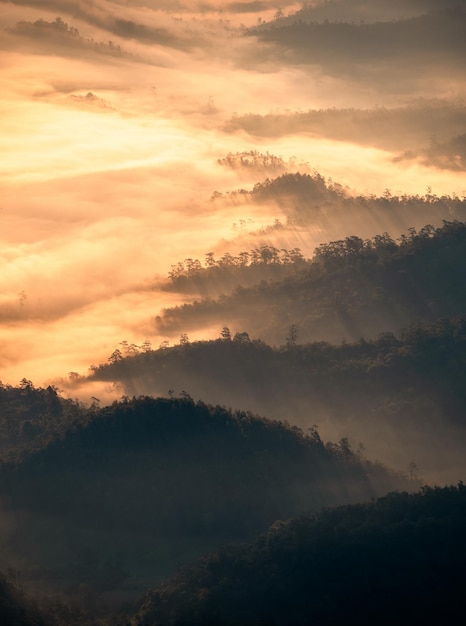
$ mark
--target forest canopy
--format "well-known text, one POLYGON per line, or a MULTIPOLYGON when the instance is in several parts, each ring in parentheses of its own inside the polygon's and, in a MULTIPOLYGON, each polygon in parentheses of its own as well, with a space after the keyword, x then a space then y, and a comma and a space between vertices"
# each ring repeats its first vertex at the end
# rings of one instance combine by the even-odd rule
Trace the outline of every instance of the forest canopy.
POLYGON ((466 519, 465 487, 461 484, 457 487, 426 489, 417 494, 394 493, 373 502, 324 511, 311 517, 276 523, 255 542, 249 545, 225 547, 203 558, 193 567, 186 569, 162 585, 150 591, 142 602, 137 618, 150 626, 157 624, 177 625, 224 624, 229 626, 269 624, 283 626, 315 623, 323 625, 417 623, 433 626, 446 620, 455 620, 462 607, 463 564, 466 557, 466 544, 463 530, 466 519))

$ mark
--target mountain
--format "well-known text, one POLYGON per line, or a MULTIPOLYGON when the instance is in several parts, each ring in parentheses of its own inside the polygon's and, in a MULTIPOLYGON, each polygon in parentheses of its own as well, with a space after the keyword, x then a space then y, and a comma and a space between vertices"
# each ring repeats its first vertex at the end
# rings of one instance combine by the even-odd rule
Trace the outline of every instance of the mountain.
POLYGON ((131 596, 184 563, 226 541, 251 539, 278 518, 288 517, 328 505, 365 499, 416 483, 352 451, 347 441, 325 445, 315 430, 308 436, 295 427, 267 420, 242 412, 233 412, 189 399, 143 398, 119 401, 101 410, 94 409, 57 438, 11 462, 3 462, 0 495, 4 522, 1 541, 3 561, 15 565, 30 588, 50 588, 87 601, 131 596))
POLYGON ((164 309, 156 319, 156 327, 159 333, 188 332, 193 329, 216 325, 220 327, 227 325, 273 343, 283 343, 292 323, 298 327, 301 341, 332 341, 370 339, 385 331, 398 331, 418 319, 433 321, 440 317, 450 317, 464 313, 466 305, 463 277, 466 271, 466 222, 452 221, 438 228, 428 225, 417 231, 413 228, 396 242, 386 232, 367 240, 354 236, 320 245, 316 250, 311 265, 280 280, 261 282, 252 287, 244 288, 240 286, 230 294, 215 298, 205 298, 180 306, 164 309))
POLYGON ((377 339, 336 345, 323 342, 298 344, 300 329, 292 328, 285 345, 277 349, 258 340, 250 340, 246 333, 231 334, 213 341, 193 342, 118 359, 94 369, 90 380, 109 381, 120 384, 127 394, 156 393, 186 390, 195 397, 251 409, 276 419, 282 416, 306 429, 318 423, 320 432, 330 439, 348 438, 366 445, 370 455, 398 467, 416 463, 425 479, 452 482, 465 475, 464 446, 466 442, 466 425, 464 418, 466 379, 466 317, 459 316, 450 320, 445 318, 432 323, 414 323, 397 336, 389 332, 381 333, 377 339))
POLYGON ((201 559, 195 566, 187 568, 146 595, 134 622, 152 626, 163 624, 167 626, 213 624, 225 626, 304 626, 312 623, 321 625, 424 624, 431 626, 446 623, 456 623, 463 610, 462 594, 466 559, 466 542, 464 531, 466 520, 466 489, 461 483, 458 487, 426 488, 417 494, 395 493, 373 502, 326 510, 310 517, 276 523, 255 542, 249 545, 225 547, 201 559))

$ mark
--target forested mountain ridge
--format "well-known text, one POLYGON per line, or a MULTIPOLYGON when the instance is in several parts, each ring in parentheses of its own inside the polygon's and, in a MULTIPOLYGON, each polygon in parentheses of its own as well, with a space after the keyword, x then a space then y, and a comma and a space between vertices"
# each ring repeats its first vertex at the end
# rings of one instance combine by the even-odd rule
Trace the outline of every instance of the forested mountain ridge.
POLYGON ((439 227, 442 220, 464 220, 466 213, 466 198, 446 195, 438 196, 428 189, 424 195, 397 194, 388 189, 382 195, 368 194, 356 194, 336 181, 326 178, 317 172, 311 173, 297 171, 293 173, 289 172, 256 183, 250 190, 240 189, 224 193, 215 192, 211 201, 252 202, 260 204, 274 203, 281 208, 291 223, 307 225, 311 223, 324 226, 333 220, 337 224, 341 219, 346 229, 347 217, 351 216, 358 224, 362 218, 367 219, 378 217, 377 224, 384 223, 397 229, 410 226, 421 227, 430 221, 439 227))
POLYGON ((332 341, 367 339, 386 331, 398 331, 416 319, 432 321, 442 316, 449 317, 462 314, 466 309, 466 295, 463 278, 466 272, 466 222, 445 222, 442 227, 425 226, 418 232, 413 228, 396 242, 386 233, 367 240, 354 236, 319 246, 310 265, 280 281, 263 282, 251 288, 238 287, 232 294, 213 299, 208 298, 165 310, 156 319, 156 326, 159 332, 189 331, 194 328, 215 324, 245 329, 252 335, 273 343, 282 343, 292 323, 298 327, 301 341, 317 340, 332 341))
POLYGON ((414 323, 398 336, 386 331, 374 340, 334 345, 323 342, 301 344, 290 334, 285 346, 274 348, 258 340, 249 340, 247 333, 231 334, 214 341, 194 342, 119 359, 94 369, 91 380, 118 381, 129 394, 158 393, 168 389, 179 391, 186 388, 195 397, 251 409, 277 419, 284 414, 290 422, 307 427, 317 423, 330 438, 348 437, 353 441, 363 441, 374 455, 400 467, 416 460, 424 476, 444 475, 445 480, 459 480, 465 470, 463 448, 466 438, 464 415, 466 380, 466 321, 464 315, 450 320, 445 318, 432 323, 414 323))
POLYGON ((251 286, 263 280, 272 280, 285 279, 308 265, 310 261, 304 257, 299 248, 289 249, 279 249, 271 245, 263 244, 249 251, 243 251, 236 255, 227 252, 217 259, 212 252, 206 254, 204 264, 198 259, 188 258, 173 265, 169 275, 170 282, 161 285, 164 290, 199 294, 204 297, 226 293, 231 291, 239 285, 246 286, 251 286))
POLYGON ((466 522, 466 489, 461 483, 458 487, 430 488, 415 494, 395 493, 373 502, 327 510, 311 517, 276 523, 252 545, 225 547, 203 558, 193 567, 187 568, 145 596, 133 624, 180 626, 199 626, 203 624, 221 624, 225 626, 303 626, 313 623, 321 625, 425 624, 429 626, 456 622, 462 610, 462 595, 466 549, 464 526, 466 522))
POLYGON ((297 21, 302 22, 346 22, 355 23, 362 21, 366 23, 388 21, 397 19, 422 15, 436 11, 465 5, 464 0, 372 0, 369 6, 364 0, 327 0, 323 2, 307 3, 300 9, 288 15, 278 12, 271 24, 279 25, 292 24, 297 21))
POLYGON ((427 59, 419 56, 419 50, 429 50, 429 57, 435 65, 435 51, 442 56, 443 63, 447 59, 457 69, 463 65, 461 54, 465 48, 463 35, 466 12, 464 7, 456 5, 409 18, 369 23, 329 22, 307 22, 297 19, 292 24, 279 19, 249 29, 246 35, 258 37, 263 43, 273 44, 278 50, 286 49, 288 62, 321 64, 330 72, 346 75, 350 72, 352 63, 357 64, 360 71, 362 67, 384 62, 395 65, 401 59, 410 61, 422 70, 427 59))
POLYGON ((307 436, 296 428, 256 417, 250 413, 229 411, 185 398, 145 398, 117 402, 100 410, 92 409, 91 414, 42 448, 25 454, 18 461, 1 463, 2 477, 0 495, 5 522, 10 518, 22 520, 19 525, 5 523, 0 544, 3 560, 18 567, 31 588, 37 579, 70 596, 86 593, 97 598, 110 592, 124 589, 130 579, 134 590, 143 591, 143 579, 155 580, 170 573, 178 566, 224 542, 252 538, 277 518, 288 517, 328 505, 366 499, 394 488, 415 487, 418 483, 377 463, 372 463, 351 449, 347 441, 324 445, 315 429, 307 436))

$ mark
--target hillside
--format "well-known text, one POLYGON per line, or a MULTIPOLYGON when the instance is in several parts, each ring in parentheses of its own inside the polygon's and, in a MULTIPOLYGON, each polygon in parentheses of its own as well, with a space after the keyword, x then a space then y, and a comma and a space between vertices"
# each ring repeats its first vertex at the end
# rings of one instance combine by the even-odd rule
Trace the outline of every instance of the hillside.
POLYGON ((193 626, 203 624, 221 624, 225 626, 287 626, 359 624, 363 625, 424 624, 431 626, 447 623, 456 623, 463 610, 462 595, 466 549, 464 526, 466 519, 466 488, 461 484, 457 487, 428 489, 416 494, 391 494, 374 502, 327 510, 311 517, 276 523, 257 541, 250 545, 223 548, 201 559, 194 567, 188 568, 147 594, 133 623, 193 626))
POLYGON ((386 332, 374 340, 334 345, 322 342, 301 344, 290 334, 285 346, 274 348, 258 340, 252 340, 244 333, 212 341, 195 342, 118 359, 94 369, 91 380, 118 382, 128 394, 179 392, 187 389, 192 396, 254 410, 278 420, 282 416, 306 429, 317 423, 324 437, 337 440, 345 436, 354 442, 362 441, 368 448, 369 454, 398 467, 405 467, 412 462, 419 464, 423 477, 438 481, 455 481, 465 475, 464 446, 466 442, 466 424, 464 420, 466 356, 466 319, 461 316, 450 320, 444 318, 433 323, 415 323, 399 335, 386 332))
MULTIPOLYGON (((288 226, 304 228, 304 232, 321 231, 325 242, 357 232, 360 236, 371 237, 386 229, 393 238, 412 227, 421 228, 428 223, 440 228, 443 219, 464 221, 466 214, 466 200, 455 195, 436 195, 429 187, 424 195, 399 194, 387 188, 382 195, 358 193, 331 179, 326 178, 316 171, 312 173, 298 172, 289 172, 258 182, 250 189, 238 189, 224 193, 215 192, 211 200, 216 204, 228 203, 236 205, 253 204, 259 207, 276 207, 285 218, 288 226)), ((265 134, 271 126, 277 135, 281 128, 293 132, 292 124, 314 116, 310 113, 298 113, 294 115, 245 116, 231 121, 231 130, 241 129, 258 134, 265 134)), ((445 109, 439 104, 434 104, 426 109, 436 112, 439 119, 433 120, 422 110, 413 107, 410 113, 414 119, 425 118, 426 142, 432 139, 432 126, 444 129, 443 119, 446 115, 445 109)), ((387 115, 397 116, 394 112, 374 111, 371 119, 359 113, 361 126, 372 128, 380 142, 381 136, 376 127, 380 125, 387 126, 387 115)), ((329 118, 328 124, 335 133, 338 126, 336 116, 344 117, 344 112, 332 111, 313 114, 318 118, 329 118)), ((465 107, 459 107, 456 136, 463 131, 466 116, 465 107)), ((399 142, 399 150, 423 146, 423 142, 411 144, 405 140, 399 142)), ((348 119, 338 122, 342 126, 353 129, 357 121, 348 119)), ((392 127, 384 130, 392 139, 396 132, 392 127)), ((440 150, 439 138, 430 148, 440 150)), ((447 134, 446 139, 456 140, 447 134)), ((412 127, 404 123, 404 127, 408 126, 413 133, 412 127)), ((352 130, 361 139, 361 134, 352 130)), ((348 117, 356 114, 347 112, 348 117)), ((398 154, 397 159, 404 158, 398 154)))
POLYGON ((47 586, 68 596, 87 599, 141 593, 148 581, 155 581, 173 571, 175 567, 226 541, 251 539, 277 518, 288 517, 329 505, 366 499, 409 484, 416 484, 376 463, 371 463, 351 450, 347 442, 324 445, 316 431, 307 436, 296 428, 256 417, 250 413, 234 412, 185 399, 141 398, 122 401, 100 410, 94 409, 59 438, 13 462, 2 464, 1 499, 4 522, 1 541, 1 558, 21 571, 21 576, 33 589, 36 583, 43 593, 47 586))
POLYGON ((238 287, 233 293, 216 298, 205 298, 192 303, 165 309, 156 317, 156 329, 160 333, 186 332, 215 324, 220 328, 225 325, 272 343, 283 344, 292 323, 298 327, 300 341, 355 341, 362 337, 369 339, 382 332, 391 331, 397 332, 415 320, 433 321, 438 318, 463 314, 466 309, 466 295, 463 278, 466 272, 466 222, 445 222, 442 227, 425 226, 418 233, 414 228, 395 242, 387 233, 365 240, 355 236, 321 245, 316 249, 313 261, 308 267, 277 281, 263 281, 253 287, 246 288, 238 287))
MULTIPOLYGON (((459 72, 464 66, 464 25, 466 18, 466 11, 457 2, 452 6, 413 17, 365 23, 361 21, 359 23, 342 21, 306 22, 297 15, 292 22, 280 19, 248 29, 247 34, 270 46, 269 54, 286 52, 285 59, 288 64, 319 64, 329 73, 349 78, 355 76, 361 80, 367 80, 363 73, 378 68, 385 68, 387 85, 391 85, 396 71, 404 78, 405 68, 399 66, 401 61, 411 64, 411 72, 415 69, 422 73, 426 72, 426 64, 431 60, 433 73, 439 71, 444 62, 451 64, 451 69, 459 72)), ((371 75, 372 83, 378 82, 377 77, 371 75)), ((378 84, 380 91, 385 87, 378 84)))

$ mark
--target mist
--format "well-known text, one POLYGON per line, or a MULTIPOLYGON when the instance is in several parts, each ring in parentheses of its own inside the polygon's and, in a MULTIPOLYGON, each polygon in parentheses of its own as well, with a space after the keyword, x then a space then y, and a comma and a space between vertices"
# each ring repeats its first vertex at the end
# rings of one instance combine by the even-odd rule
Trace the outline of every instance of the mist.
MULTIPOLYGON (((338 76, 314 65, 306 67, 286 55, 262 58, 261 30, 252 38, 241 23, 248 14, 247 26, 277 18, 280 27, 283 20, 273 3, 170 3, 155 10, 141 3, 86 2, 69 3, 2 2, 0 45, 3 49, 1 122, 4 149, 0 158, 2 290, 0 306, 3 381, 16 382, 21 374, 40 383, 70 371, 85 371, 90 364, 106 358, 121 340, 140 343, 149 337, 156 345, 167 338, 156 334, 151 320, 174 298, 156 287, 176 261, 213 251, 240 250, 249 237, 284 216, 277 204, 224 204, 209 200, 214 192, 226 192, 245 185, 244 171, 217 163, 228 154, 249 151, 268 152, 287 162, 282 171, 316 171, 358 192, 382 194, 387 187, 398 193, 423 193, 429 187, 439 194, 463 193, 464 184, 454 142, 464 127, 464 106, 456 95, 452 104, 445 97, 445 84, 430 86, 429 98, 440 97, 435 103, 407 103, 425 92, 417 79, 404 78, 403 94, 372 83, 369 89, 356 88, 360 78, 338 76), (121 314, 130 304, 131 315, 121 314)), ((302 245, 308 254, 332 232, 321 233, 321 225, 308 225, 308 233, 286 233, 288 244, 302 245)), ((249 172, 249 185, 264 179, 268 172, 249 172)), ((284 234, 276 232, 261 240, 279 242, 284 234)))

